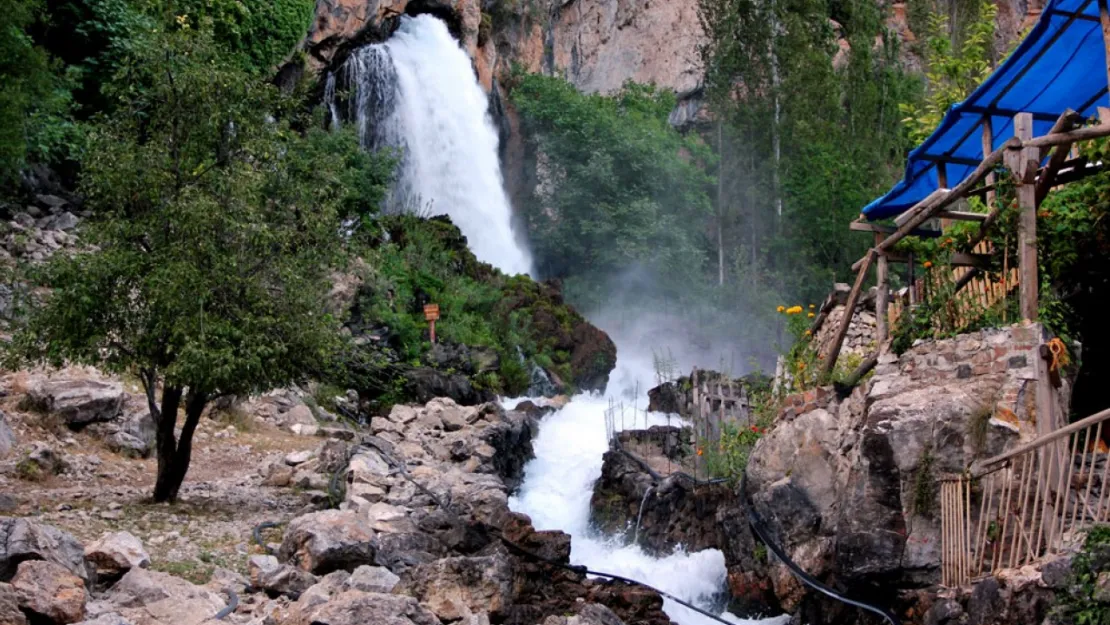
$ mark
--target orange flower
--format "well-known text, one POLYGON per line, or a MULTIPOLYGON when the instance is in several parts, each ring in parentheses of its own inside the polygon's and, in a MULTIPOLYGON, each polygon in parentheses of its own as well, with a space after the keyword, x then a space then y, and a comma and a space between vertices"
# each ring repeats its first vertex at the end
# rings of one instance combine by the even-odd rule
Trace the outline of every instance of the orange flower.
POLYGON ((1050 212, 1046 210, 1042 210, 1037 213, 1037 216, 1041 218, 1048 218, 1051 214, 1050 212))
POLYGON ((699 457, 703 455, 703 450, 700 448, 698 448, 696 452, 697 456, 699 456, 699 457))
POLYGON ((931 261, 926 261, 923 263, 923 267, 926 269, 928 269, 932 267, 932 265, 931 261))

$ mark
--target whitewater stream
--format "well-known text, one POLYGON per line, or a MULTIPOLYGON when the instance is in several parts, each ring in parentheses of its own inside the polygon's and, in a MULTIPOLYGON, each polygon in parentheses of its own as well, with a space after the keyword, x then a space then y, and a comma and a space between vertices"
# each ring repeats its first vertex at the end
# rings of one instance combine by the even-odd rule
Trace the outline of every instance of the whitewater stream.
MULTIPOLYGON (((474 76, 469 56, 450 35, 444 23, 429 15, 402 18, 398 29, 388 41, 356 50, 336 75, 327 78, 325 98, 334 124, 354 123, 366 148, 393 148, 399 150, 400 168, 389 199, 389 209, 426 215, 447 214, 463 233, 476 256, 509 274, 532 273, 531 255, 512 229, 512 208, 503 187, 498 152, 498 136, 489 114, 487 97, 474 76)), ((535 445, 536 457, 527 465, 523 485, 509 503, 513 510, 529 514, 538 530, 562 530, 572 536, 572 561, 600 571, 617 574, 652 585, 714 613, 720 613, 727 597, 725 561, 721 551, 682 552, 654 559, 635 546, 625 546, 618 537, 601 536, 590 530, 589 505, 595 480, 600 476, 603 454, 608 448, 605 413, 610 398, 582 393, 542 421, 535 445)), ((618 341, 620 360, 609 387, 615 400, 646 407, 646 391, 653 376, 652 357, 635 357, 636 341, 629 341, 630 352, 618 341)), ((714 621, 667 599, 664 610, 680 625, 706 625, 714 621)), ((666 415, 641 412, 637 427, 668 423, 666 415)), ((725 613, 728 621, 750 623, 725 613)))
MULTIPOLYGON (((534 445, 536 457, 526 465, 524 480, 516 495, 510 498, 510 509, 529 515, 538 530, 560 530, 572 535, 571 563, 602 572, 628 577, 668 592, 707 611, 717 613, 730 622, 775 625, 786 621, 785 617, 760 620, 745 620, 721 610, 727 596, 725 559, 719 550, 710 550, 688 553, 680 549, 670 556, 659 558, 650 556, 637 546, 625 544, 623 537, 602 535, 590 528, 590 504, 594 483, 601 475, 603 453, 608 450, 605 413, 611 401, 625 403, 630 413, 634 402, 641 408, 637 417, 629 419, 628 428, 668 424, 666 414, 643 412, 647 399, 645 391, 637 398, 637 390, 647 389, 644 364, 628 358, 613 372, 609 396, 582 394, 575 396, 562 408, 544 418, 534 445)), ((716 622, 669 599, 664 602, 664 611, 679 625, 711 625, 716 622)), ((512 407, 515 399, 505 403, 512 407)))

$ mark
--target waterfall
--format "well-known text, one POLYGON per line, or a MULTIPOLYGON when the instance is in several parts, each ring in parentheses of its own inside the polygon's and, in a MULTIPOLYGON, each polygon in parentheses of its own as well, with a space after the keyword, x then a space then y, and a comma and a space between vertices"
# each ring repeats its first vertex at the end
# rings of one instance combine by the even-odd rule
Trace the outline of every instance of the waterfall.
MULTIPOLYGON (((531 256, 512 231, 512 209, 503 185, 498 154, 498 136, 488 111, 488 98, 476 80, 469 56, 450 35, 445 24, 431 15, 404 16, 396 33, 386 42, 357 49, 340 70, 339 87, 346 89, 346 117, 355 121, 362 144, 370 148, 393 147, 400 150, 400 172, 387 204, 390 210, 415 212, 426 216, 445 214, 461 229, 477 258, 510 274, 531 273, 531 256)), ((337 86, 326 86, 329 110, 339 111, 337 86)))
MULTIPOLYGON (((746 624, 781 625, 789 619, 784 616, 760 620, 745 620, 723 611, 727 591, 725 559, 722 551, 711 549, 690 553, 680 549, 666 557, 653 557, 636 544, 626 544, 622 536, 609 536, 597 532, 590 525, 590 505, 594 484, 601 474, 603 455, 609 448, 605 411, 609 405, 608 399, 599 395, 583 393, 575 396, 562 408, 544 418, 534 444, 535 457, 526 464, 522 485, 509 501, 511 510, 528 514, 537 530, 562 530, 572 536, 571 562, 604 572, 622 575, 657 587, 707 610, 715 611, 731 622, 746 624)), ((650 360, 628 358, 618 363, 609 387, 616 399, 635 388, 645 388, 651 374, 650 360)), ((717 625, 713 621, 666 598, 663 608, 673 621, 682 625, 717 625)), ((634 427, 647 427, 667 424, 669 415, 646 412, 634 427)), ((618 340, 618 353, 630 352, 618 340)), ((642 407, 647 397, 635 397, 642 407)), ((514 405, 514 400, 506 400, 506 405, 514 405)))

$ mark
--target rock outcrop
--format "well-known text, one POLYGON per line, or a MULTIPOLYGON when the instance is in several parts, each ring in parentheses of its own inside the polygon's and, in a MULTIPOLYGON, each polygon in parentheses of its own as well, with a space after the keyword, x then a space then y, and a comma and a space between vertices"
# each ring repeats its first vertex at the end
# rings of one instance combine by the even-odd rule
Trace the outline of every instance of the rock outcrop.
POLYGON ((84 557, 84 548, 73 536, 52 526, 41 524, 28 519, 20 518, 0 517, 0 581, 9 581, 16 575, 19 564, 26 561, 46 561, 59 565, 81 579, 87 581, 90 577, 84 557))
POLYGON ((43 620, 60 625, 66 625, 80 621, 84 618, 87 595, 84 581, 62 566, 49 561, 25 561, 20 564, 11 585, 15 592, 19 607, 30 615, 33 620, 43 620))
MULTIPOLYGON (((792 558, 808 572, 855 595, 887 606, 897 596, 902 608, 917 605, 919 591, 939 583, 940 563, 939 504, 935 480, 938 475, 961 473, 977 459, 996 454, 1034 435, 1034 372, 1042 331, 1038 324, 978 332, 946 340, 923 342, 901 356, 884 355, 873 378, 842 401, 832 392, 814 393, 789 404, 779 421, 753 450, 748 466, 749 489, 756 508, 792 558)), ((822 615, 836 623, 838 606, 810 603, 814 598, 778 564, 771 575, 775 593, 786 610, 822 615)), ((1066 380, 1062 395, 1066 404, 1066 380)))

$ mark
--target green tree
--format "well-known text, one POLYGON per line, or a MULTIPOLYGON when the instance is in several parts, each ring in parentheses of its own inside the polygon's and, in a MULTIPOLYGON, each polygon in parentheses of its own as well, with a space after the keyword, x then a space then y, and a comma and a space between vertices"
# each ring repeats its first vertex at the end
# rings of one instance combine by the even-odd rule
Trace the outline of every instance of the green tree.
POLYGON ((0 92, 0 185, 11 183, 25 163, 31 142, 42 119, 38 115, 54 104, 54 93, 57 83, 45 51, 34 43, 28 30, 39 18, 41 4, 33 0, 0 0, 0 83, 4 84, 0 92))
POLYGON ((705 258, 704 228, 711 213, 708 192, 714 183, 700 164, 711 155, 697 136, 683 137, 666 121, 675 104, 674 94, 630 83, 613 97, 583 94, 563 79, 527 74, 514 87, 510 95, 523 116, 527 131, 541 159, 542 180, 525 208, 539 268, 548 276, 575 277, 594 285, 633 265, 649 268, 674 288, 700 278, 705 258))
POLYGON ((154 500, 174 501, 189 467, 193 434, 206 404, 220 396, 255 392, 287 384, 323 368, 337 343, 336 323, 326 310, 327 272, 343 255, 340 224, 367 194, 349 187, 351 159, 360 162, 353 136, 336 137, 314 129, 301 133, 301 101, 244 72, 204 35, 187 30, 158 36, 125 61, 114 113, 91 124, 81 189, 97 218, 82 235, 92 246, 77 255, 55 257, 43 276, 50 293, 15 335, 15 356, 59 365, 65 362, 87 363, 116 373, 131 372, 141 379, 157 429, 158 472, 154 500), (179 437, 174 435, 180 408, 185 414, 179 437))

